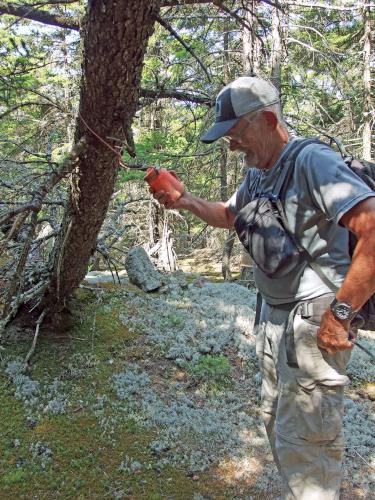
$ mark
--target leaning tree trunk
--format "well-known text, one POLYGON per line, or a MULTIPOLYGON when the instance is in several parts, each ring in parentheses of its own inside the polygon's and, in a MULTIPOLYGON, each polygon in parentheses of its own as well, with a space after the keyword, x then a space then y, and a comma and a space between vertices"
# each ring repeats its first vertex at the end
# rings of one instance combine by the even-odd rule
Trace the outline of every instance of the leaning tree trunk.
POLYGON ((97 135, 114 148, 120 141, 129 143, 130 128, 136 109, 143 59, 148 40, 153 30, 155 16, 159 10, 160 0, 108 0, 104 2, 92 0, 89 4, 85 25, 81 31, 84 39, 83 68, 79 112, 75 134, 75 142, 85 135, 88 144, 78 163, 71 180, 70 198, 63 221, 61 234, 56 243, 53 256, 51 281, 43 304, 57 312, 64 307, 66 300, 85 275, 90 257, 95 249, 97 236, 104 219, 114 187, 118 166, 118 159, 111 149, 98 139, 97 135))

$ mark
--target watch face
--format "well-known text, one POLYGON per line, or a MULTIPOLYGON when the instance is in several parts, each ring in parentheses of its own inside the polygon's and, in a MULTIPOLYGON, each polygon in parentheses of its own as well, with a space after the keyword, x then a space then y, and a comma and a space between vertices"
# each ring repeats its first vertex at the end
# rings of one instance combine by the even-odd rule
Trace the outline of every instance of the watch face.
POLYGON ((339 319, 344 320, 345 320, 349 319, 351 315, 352 309, 350 305, 345 303, 337 303, 333 308, 334 315, 339 319))

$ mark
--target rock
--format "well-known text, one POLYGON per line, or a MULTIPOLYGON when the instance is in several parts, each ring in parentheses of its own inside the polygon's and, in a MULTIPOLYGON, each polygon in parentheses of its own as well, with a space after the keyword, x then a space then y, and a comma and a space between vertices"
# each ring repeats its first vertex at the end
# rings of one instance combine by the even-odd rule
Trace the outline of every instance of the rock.
POLYGON ((129 251, 128 255, 125 262, 125 266, 130 282, 141 288, 143 291, 148 292, 159 289, 163 284, 163 277, 154 267, 143 247, 136 247, 129 251))

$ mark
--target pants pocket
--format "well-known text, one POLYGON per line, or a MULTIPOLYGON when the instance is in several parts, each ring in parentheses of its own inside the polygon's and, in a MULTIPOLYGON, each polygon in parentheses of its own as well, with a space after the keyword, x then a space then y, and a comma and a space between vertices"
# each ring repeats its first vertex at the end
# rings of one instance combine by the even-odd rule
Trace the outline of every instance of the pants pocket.
MULTIPOLYGON (((349 380, 345 373, 345 366, 342 366, 339 370, 338 361, 341 355, 331 355, 320 349, 317 344, 317 332, 320 327, 304 320, 298 313, 294 317, 291 331, 287 333, 293 336, 293 342, 292 346, 295 350, 294 355, 298 369, 298 384, 306 390, 311 390, 318 384, 328 387, 334 386, 349 385, 349 380)), ((289 342, 287 349, 291 348, 289 342)))
POLYGON ((329 387, 318 384, 312 389, 307 389, 298 384, 292 389, 285 386, 280 392, 280 396, 276 419, 277 431, 279 433, 291 441, 311 443, 323 443, 334 440, 340 435, 342 427, 343 409, 343 386, 329 387))
POLYGON ((312 391, 308 391, 302 387, 299 388, 296 397, 296 405, 297 427, 298 436, 311 442, 320 442, 331 441, 337 438, 340 433, 342 428, 343 406, 343 386, 331 387, 326 387, 321 385, 317 385, 312 391))

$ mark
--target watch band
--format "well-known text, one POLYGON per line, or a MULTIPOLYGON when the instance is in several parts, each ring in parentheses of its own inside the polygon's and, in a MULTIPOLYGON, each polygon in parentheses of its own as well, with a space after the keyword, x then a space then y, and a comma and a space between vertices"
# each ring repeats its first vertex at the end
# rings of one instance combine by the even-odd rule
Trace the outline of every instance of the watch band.
POLYGON ((338 319, 343 319, 351 321, 356 315, 358 312, 358 310, 353 310, 352 306, 348 302, 339 300, 335 297, 331 303, 330 308, 334 316, 338 319), (340 307, 341 305, 343 309, 346 309, 348 313, 348 317, 344 318, 339 316, 337 313, 336 309, 340 307))

